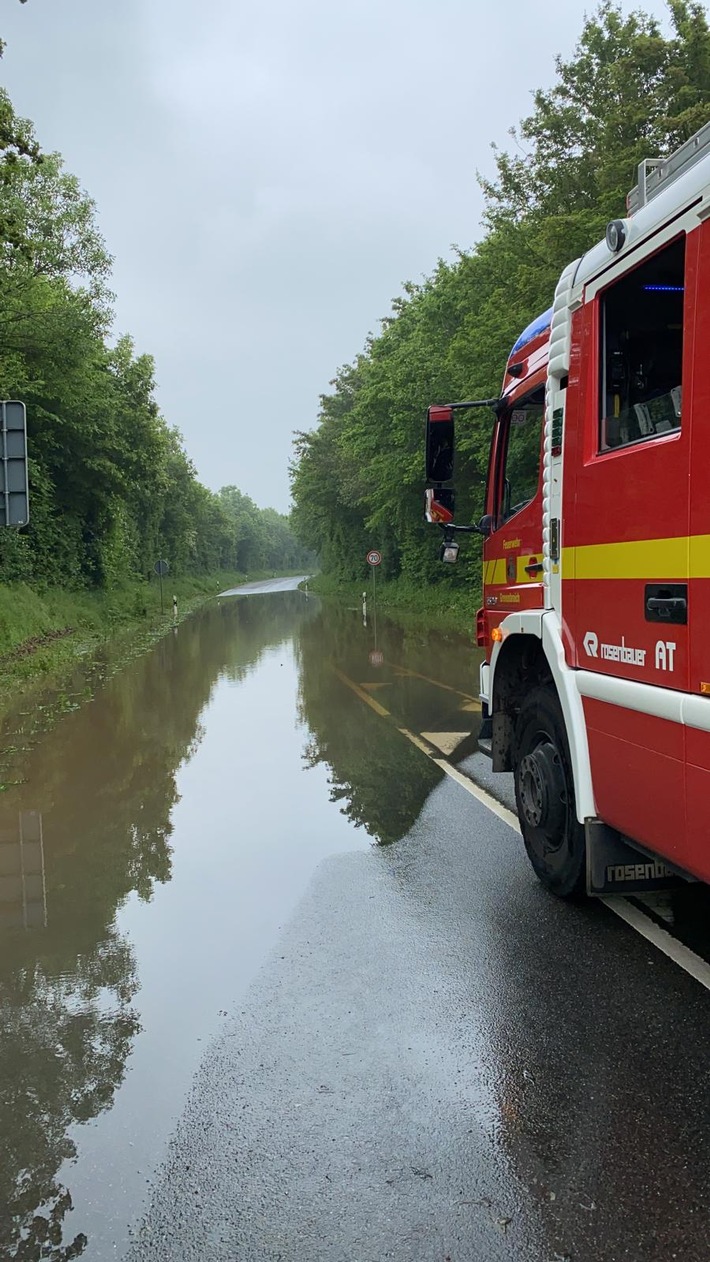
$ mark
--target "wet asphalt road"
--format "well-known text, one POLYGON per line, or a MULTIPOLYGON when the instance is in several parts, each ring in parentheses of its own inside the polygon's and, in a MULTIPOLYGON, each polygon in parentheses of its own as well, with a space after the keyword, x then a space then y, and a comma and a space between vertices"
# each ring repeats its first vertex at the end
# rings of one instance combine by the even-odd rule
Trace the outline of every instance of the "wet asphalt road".
MULTIPOLYGON (((357 610, 333 613, 291 592, 298 580, 276 580, 246 594, 190 621, 172 639, 113 678, 27 757, 22 781, 5 795, 5 824, 30 807, 44 823, 45 930, 10 938, 0 961, 0 1130, 0 1187, 14 1188, 26 1243, 5 1230, 0 1202, 0 1258, 143 1262, 498 1262, 708 1262, 710 1230, 710 993, 600 904, 561 905, 537 885, 517 834, 402 736, 403 728, 452 746, 451 762, 510 805, 510 783, 469 747, 475 717, 470 648, 381 624, 375 645, 357 610)), ((703 904, 693 943, 699 950, 708 920, 703 904)))
POLYGON ((170 1150, 147 1222, 130 1259, 270 1259, 348 1262, 465 1259, 596 1260, 707 1259, 709 1139, 708 1096, 710 996, 599 906, 569 909, 539 889, 520 854, 519 838, 452 783, 436 788, 408 838, 395 849, 343 856, 322 864, 295 916, 241 1009, 206 1058, 170 1150))
POLYGON ((228 589, 221 593, 221 596, 239 596, 273 594, 294 591, 302 581, 307 581, 307 576, 265 579, 243 584, 236 588, 228 589))

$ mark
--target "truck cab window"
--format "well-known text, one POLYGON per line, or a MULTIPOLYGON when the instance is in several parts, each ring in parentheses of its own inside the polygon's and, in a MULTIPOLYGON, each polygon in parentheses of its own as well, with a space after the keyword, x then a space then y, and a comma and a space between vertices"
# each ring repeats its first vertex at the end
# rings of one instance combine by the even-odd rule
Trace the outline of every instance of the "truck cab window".
POLYGON ((540 472, 542 426, 544 414, 544 390, 542 388, 514 406, 503 422, 507 429, 504 472, 499 520, 502 524, 528 504, 534 497, 538 489, 540 472))
POLYGON ((679 428, 681 421, 685 237, 682 237, 624 276, 604 294, 601 306, 601 372, 600 451, 645 441, 679 428))

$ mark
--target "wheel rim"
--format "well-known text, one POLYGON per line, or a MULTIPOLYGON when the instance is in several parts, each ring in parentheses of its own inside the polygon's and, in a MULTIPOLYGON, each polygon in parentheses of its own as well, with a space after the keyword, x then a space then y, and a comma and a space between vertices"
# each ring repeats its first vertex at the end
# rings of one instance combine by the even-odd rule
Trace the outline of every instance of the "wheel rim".
POLYGON ((558 851, 565 842, 568 799, 567 785, 563 761, 559 751, 547 734, 540 734, 539 743, 521 759, 519 766, 519 804, 525 823, 536 832, 546 852, 558 851))

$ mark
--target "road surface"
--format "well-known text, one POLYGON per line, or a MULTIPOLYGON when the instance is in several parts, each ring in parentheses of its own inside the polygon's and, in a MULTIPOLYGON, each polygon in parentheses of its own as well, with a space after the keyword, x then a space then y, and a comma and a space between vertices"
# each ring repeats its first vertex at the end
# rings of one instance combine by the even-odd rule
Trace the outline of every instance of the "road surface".
POLYGON ((22 851, 25 892, 13 905, 6 881, 0 974, 0 1132, 0 1256, 168 1262, 383 1262, 563 1262, 707 1262, 710 1138, 706 1083, 710 1072, 707 903, 703 890, 655 902, 652 912, 624 903, 650 938, 600 903, 566 906, 549 897, 534 880, 511 814, 510 788, 472 750, 477 710, 471 649, 454 640, 402 631, 382 619, 363 627, 361 611, 325 608, 299 591, 269 591, 221 603, 184 624, 152 653, 115 672, 108 666, 92 700, 69 709, 46 735, 27 739, 18 718, 0 825, 0 873, 22 851))
POLYGON ((301 582, 306 582, 309 576, 304 575, 295 577, 265 579, 243 584, 220 593, 222 597, 272 594, 296 590, 301 582))

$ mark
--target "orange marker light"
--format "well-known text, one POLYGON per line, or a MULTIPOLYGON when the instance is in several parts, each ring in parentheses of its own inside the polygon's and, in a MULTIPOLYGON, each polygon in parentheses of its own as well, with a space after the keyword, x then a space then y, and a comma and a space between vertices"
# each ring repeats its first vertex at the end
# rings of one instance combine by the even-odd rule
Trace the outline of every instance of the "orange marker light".
POLYGON ((710 682, 700 682, 700 693, 707 696, 710 695, 710 682))
MULTIPOLYGON (((503 633, 500 627, 495 627, 491 630, 490 637, 493 642, 501 642, 503 639, 503 633)), ((710 692, 710 685, 709 690, 710 692)), ((701 688, 702 691, 702 685, 701 688)))

